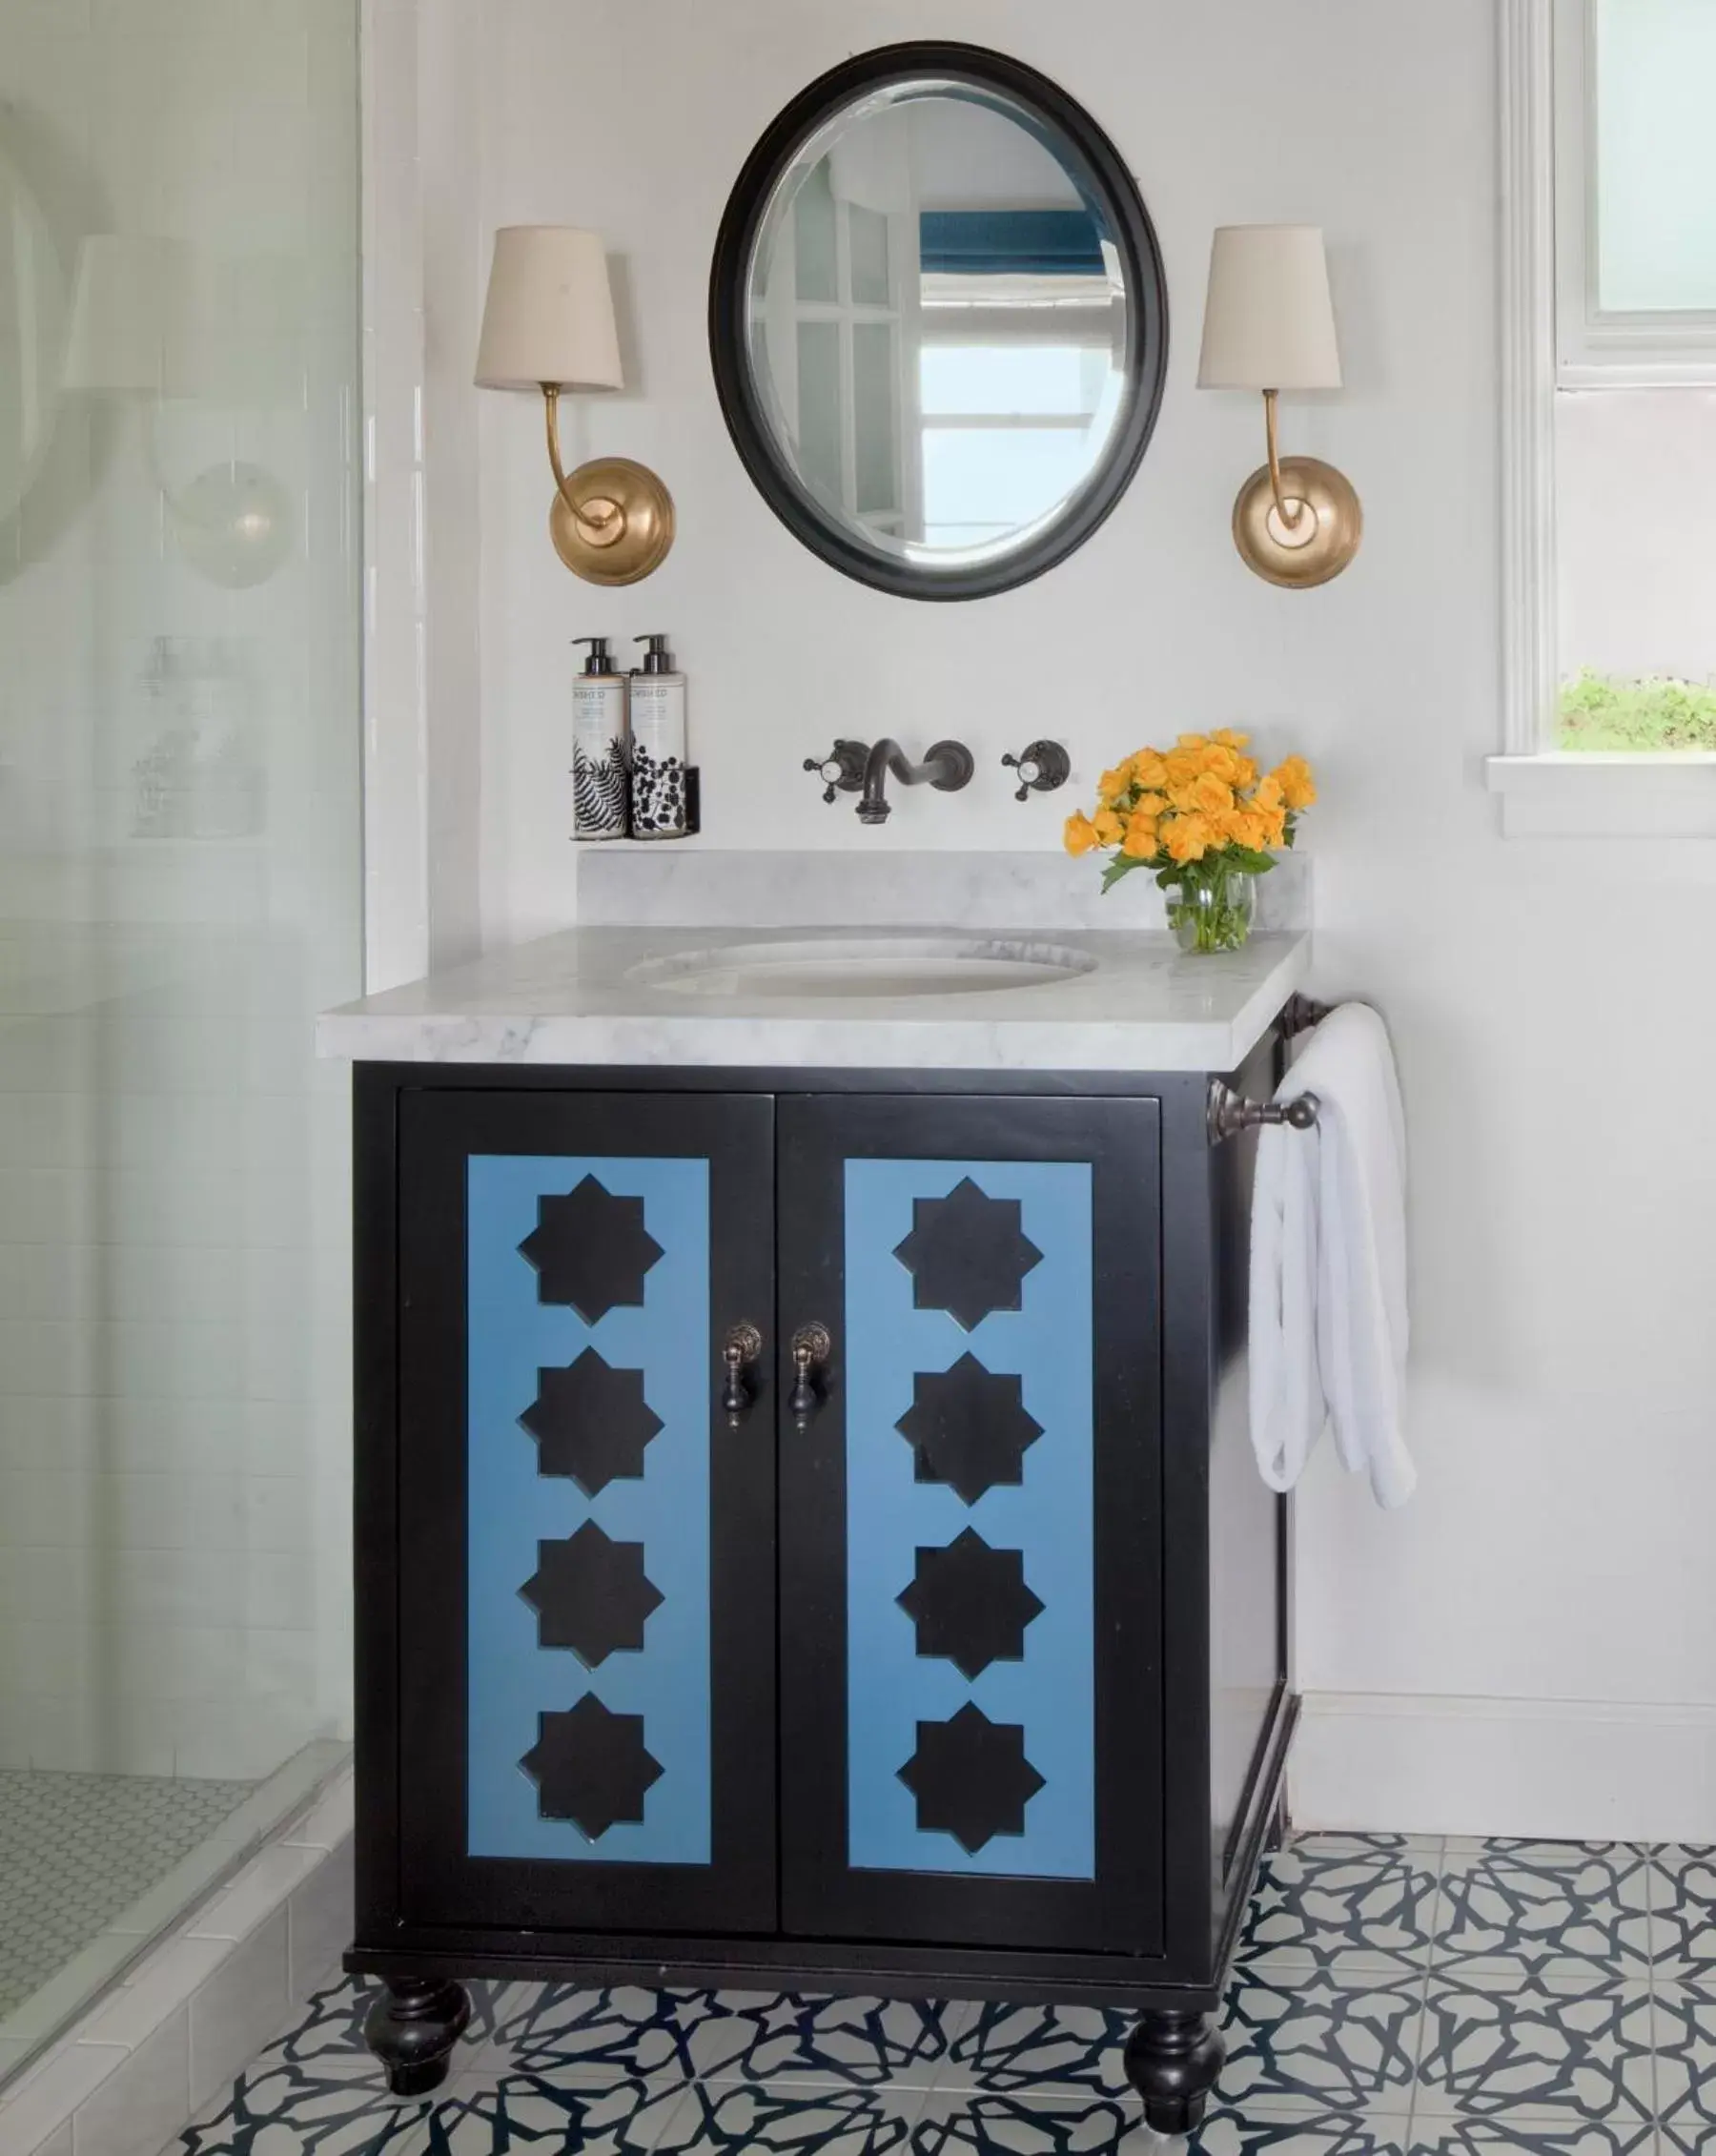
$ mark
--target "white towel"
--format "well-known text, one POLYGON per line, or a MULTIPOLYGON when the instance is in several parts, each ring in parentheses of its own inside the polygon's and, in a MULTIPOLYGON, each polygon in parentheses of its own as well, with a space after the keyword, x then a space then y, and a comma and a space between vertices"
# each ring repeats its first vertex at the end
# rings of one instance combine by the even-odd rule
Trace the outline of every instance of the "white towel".
POLYGON ((1252 1213, 1250 1293, 1250 1396, 1253 1443, 1264 1480, 1277 1491, 1294 1488, 1325 1427, 1332 1427, 1338 1456, 1349 1470, 1367 1469, 1376 1502, 1390 1509, 1409 1499, 1417 1480, 1403 1432, 1407 1340, 1404 1117, 1394 1060, 1383 1021, 1368 1006, 1347 1003, 1318 1024, 1276 1095, 1278 1101, 1313 1093, 1320 1103, 1318 1125, 1307 1132, 1266 1126, 1259 1135, 1252 1213))

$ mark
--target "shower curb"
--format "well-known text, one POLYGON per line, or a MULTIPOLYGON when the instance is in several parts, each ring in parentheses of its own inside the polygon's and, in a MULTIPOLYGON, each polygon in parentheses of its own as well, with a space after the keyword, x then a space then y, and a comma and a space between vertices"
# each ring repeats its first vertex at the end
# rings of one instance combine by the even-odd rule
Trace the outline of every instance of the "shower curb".
POLYGON ((0 2150, 7 2156, 155 2156, 219 2093, 335 1965, 352 1932, 353 1780, 349 1766, 341 1770, 248 1861, 89 2007, 87 2013, 0 2092, 0 2150))

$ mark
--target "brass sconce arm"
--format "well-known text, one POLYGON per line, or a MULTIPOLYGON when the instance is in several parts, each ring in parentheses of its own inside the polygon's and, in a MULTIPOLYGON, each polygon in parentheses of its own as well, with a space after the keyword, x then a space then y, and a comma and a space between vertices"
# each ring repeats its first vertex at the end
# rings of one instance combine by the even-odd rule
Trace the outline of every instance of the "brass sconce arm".
POLYGON ((1283 524, 1290 529, 1296 527, 1306 504, 1297 497, 1289 501, 1283 493, 1281 465, 1278 449, 1278 389, 1269 388, 1263 391, 1266 414, 1267 462, 1275 508, 1283 524))
POLYGON ((616 586, 639 581, 659 566, 674 543, 675 514, 671 495, 656 475, 629 459, 610 458, 586 462, 568 474, 564 468, 560 431, 561 384, 542 382, 547 452, 557 490, 550 516, 551 538, 563 564, 585 581, 616 586))

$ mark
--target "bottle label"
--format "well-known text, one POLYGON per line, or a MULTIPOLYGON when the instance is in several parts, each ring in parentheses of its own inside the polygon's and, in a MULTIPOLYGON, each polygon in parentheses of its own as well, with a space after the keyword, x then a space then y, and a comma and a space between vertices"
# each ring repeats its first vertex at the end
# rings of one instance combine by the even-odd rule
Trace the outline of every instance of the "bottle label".
POLYGON ((684 700, 684 682, 640 676, 632 683, 633 730, 630 798, 632 832, 637 837, 673 837, 686 832, 684 700))
POLYGON ((620 683, 578 682, 574 686, 574 835, 580 839, 623 838, 627 832, 628 764, 624 735, 624 688, 620 683))

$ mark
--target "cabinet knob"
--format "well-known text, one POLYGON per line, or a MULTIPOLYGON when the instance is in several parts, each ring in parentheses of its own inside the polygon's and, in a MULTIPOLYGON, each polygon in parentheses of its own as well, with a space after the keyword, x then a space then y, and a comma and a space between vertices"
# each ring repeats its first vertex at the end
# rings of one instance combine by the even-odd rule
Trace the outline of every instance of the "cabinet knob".
POLYGON ((794 1368, 794 1381, 788 1403, 798 1430, 804 1433, 822 1404, 823 1396, 817 1378, 832 1352, 832 1340, 827 1327, 817 1321, 800 1328, 793 1338, 791 1351, 794 1368))
POLYGON ((720 1401, 730 1427, 737 1428, 752 1403, 753 1395, 746 1374, 762 1354, 763 1343, 759 1328, 746 1322, 742 1322, 729 1328, 725 1340, 722 1356, 725 1377, 720 1401))

